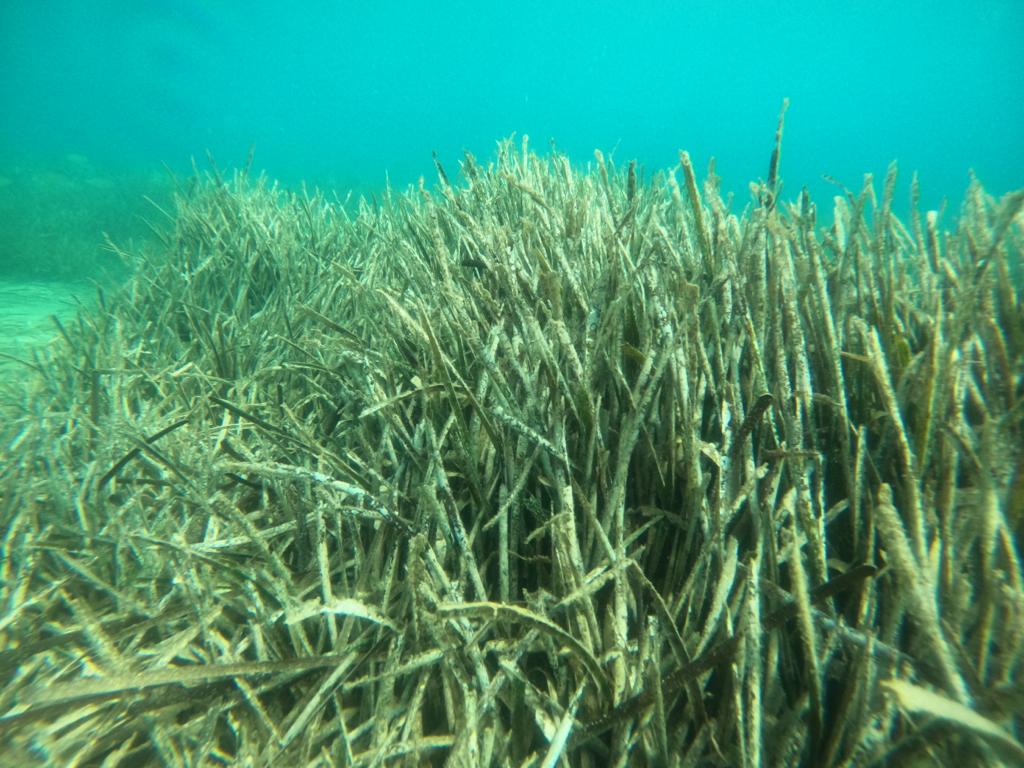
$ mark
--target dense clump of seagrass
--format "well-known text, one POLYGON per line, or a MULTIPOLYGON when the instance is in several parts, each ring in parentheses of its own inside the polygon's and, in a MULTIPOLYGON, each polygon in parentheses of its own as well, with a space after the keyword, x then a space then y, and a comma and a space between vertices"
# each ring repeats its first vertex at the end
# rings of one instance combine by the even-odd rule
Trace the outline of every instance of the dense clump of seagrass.
POLYGON ((1024 588, 1018 545, 1024 522, 1024 315, 1020 303, 1023 193, 994 201, 974 184, 954 229, 942 232, 935 214, 893 217, 894 168, 877 199, 873 187, 835 200, 833 225, 820 227, 811 202, 777 203, 776 159, 747 214, 730 215, 711 176, 701 191, 685 152, 678 170, 648 183, 601 158, 584 174, 559 155, 539 157, 508 141, 486 169, 467 155, 458 186, 439 167, 439 183, 347 213, 318 195, 287 195, 260 181, 214 177, 181 193, 163 254, 142 259, 125 291, 79 319, 33 366, 32 395, 5 405, 0 472, 0 762, 99 765, 681 765, 1013 764, 1023 753, 1024 588))

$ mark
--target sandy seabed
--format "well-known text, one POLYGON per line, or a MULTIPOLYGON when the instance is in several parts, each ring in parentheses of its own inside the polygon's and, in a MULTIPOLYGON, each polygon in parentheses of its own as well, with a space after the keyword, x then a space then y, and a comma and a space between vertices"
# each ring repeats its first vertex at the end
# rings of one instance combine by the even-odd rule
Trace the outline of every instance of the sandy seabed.
POLYGON ((87 284, 43 281, 10 281, 0 280, 0 377, 9 376, 21 368, 13 358, 30 360, 33 347, 40 347, 49 341, 58 332, 51 316, 55 316, 63 320, 72 317, 80 303, 89 301, 95 293, 95 288, 87 284))

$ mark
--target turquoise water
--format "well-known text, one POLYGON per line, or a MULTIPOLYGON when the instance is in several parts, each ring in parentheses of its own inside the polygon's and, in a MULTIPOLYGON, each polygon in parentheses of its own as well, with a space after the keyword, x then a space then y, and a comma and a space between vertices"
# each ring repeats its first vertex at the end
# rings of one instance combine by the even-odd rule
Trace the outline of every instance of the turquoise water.
POLYGON ((291 184, 301 179, 368 190, 434 176, 431 154, 435 149, 452 174, 464 148, 487 159, 497 139, 516 132, 542 150, 553 140, 582 165, 597 147, 621 162, 636 157, 649 173, 673 165, 682 147, 703 167, 712 155, 737 210, 750 201, 748 181, 766 176, 777 113, 784 96, 790 99, 781 171, 788 197, 806 185, 822 203, 838 191, 823 175, 858 189, 865 171, 881 176, 894 158, 903 170, 902 202, 911 169, 919 171, 925 207, 959 201, 972 168, 994 194, 1024 185, 1024 4, 1020 0, 807 2, 683 0, 676 2, 374 2, 135 2, 107 0, 3 0, 0 11, 0 164, 48 163, 73 152, 114 173, 170 166, 185 171, 209 150, 223 168, 241 165, 254 145, 256 166, 291 184))

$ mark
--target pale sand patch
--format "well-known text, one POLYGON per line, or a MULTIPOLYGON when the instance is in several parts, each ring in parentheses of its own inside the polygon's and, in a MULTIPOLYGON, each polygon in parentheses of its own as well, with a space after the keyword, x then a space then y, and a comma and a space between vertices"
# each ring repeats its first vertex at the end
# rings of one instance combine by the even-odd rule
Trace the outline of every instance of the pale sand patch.
MULTIPOLYGON (((0 281, 0 353, 30 362, 33 349, 42 347, 58 333, 52 315, 65 322, 74 317, 80 302, 86 304, 92 301, 95 294, 95 288, 88 284, 35 281, 0 281)), ((0 376, 12 376, 25 368, 6 357, 0 357, 0 376)))

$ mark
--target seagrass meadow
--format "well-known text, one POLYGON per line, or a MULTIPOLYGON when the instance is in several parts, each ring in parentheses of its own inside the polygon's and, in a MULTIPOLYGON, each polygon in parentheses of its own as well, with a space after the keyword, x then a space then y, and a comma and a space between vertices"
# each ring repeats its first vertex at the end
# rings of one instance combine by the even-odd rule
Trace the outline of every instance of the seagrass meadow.
POLYGON ((0 488, 0 761, 3 765, 496 766, 992 766, 1024 763, 1024 586, 1019 551, 1024 518, 1024 320, 1021 304, 1024 191, 995 200, 974 182, 958 216, 892 212, 896 173, 835 198, 825 215, 804 194, 789 203, 780 196, 778 138, 769 173, 742 214, 731 213, 711 173, 700 182, 685 152, 674 170, 649 178, 596 156, 588 170, 509 139, 487 165, 466 154, 457 179, 437 163, 437 182, 347 208, 316 193, 286 193, 265 180, 214 172, 181 185, 158 249, 126 255, 135 275, 33 357, 2 405, 0 488))

